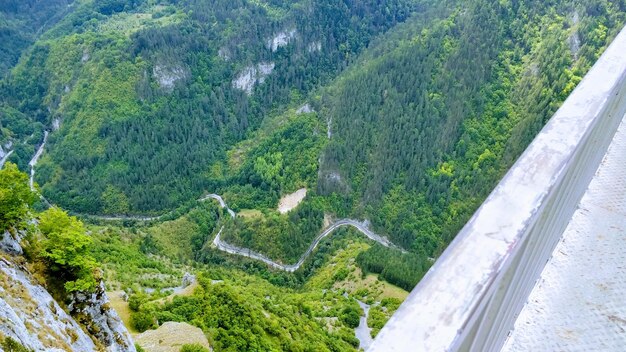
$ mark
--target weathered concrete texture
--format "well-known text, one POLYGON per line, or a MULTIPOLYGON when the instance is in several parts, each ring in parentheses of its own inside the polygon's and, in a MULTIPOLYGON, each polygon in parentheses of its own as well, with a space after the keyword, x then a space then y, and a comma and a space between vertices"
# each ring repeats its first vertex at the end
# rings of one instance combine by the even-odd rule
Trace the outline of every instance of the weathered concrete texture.
POLYGON ((624 121, 614 139, 606 156, 596 174, 562 238, 518 318, 513 332, 503 350, 507 352, 538 351, 621 351, 626 347, 626 253, 626 121, 624 121))

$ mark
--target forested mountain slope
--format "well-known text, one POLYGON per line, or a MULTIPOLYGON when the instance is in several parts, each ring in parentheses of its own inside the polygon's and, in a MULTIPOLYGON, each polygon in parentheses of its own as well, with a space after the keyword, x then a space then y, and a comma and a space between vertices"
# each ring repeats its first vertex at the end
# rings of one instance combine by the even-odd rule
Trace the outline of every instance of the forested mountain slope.
MULTIPOLYGON (((362 254, 358 262, 374 271, 406 272, 429 257, 436 257, 572 89, 624 22, 625 1, 516 1, 512 2, 397 0, 381 5, 374 1, 225 2, 184 1, 166 2, 110 0, 101 2, 79 1, 31 47, 0 85, 1 145, 14 151, 8 158, 25 170, 45 130, 52 131, 34 178, 49 201, 81 214, 161 214, 187 203, 188 209, 202 193, 220 192, 241 216, 226 222, 224 239, 287 263, 295 262, 330 218, 349 217, 371 220, 375 230, 416 255, 384 270, 396 253, 362 254), (280 196, 302 187, 310 191, 302 204, 289 214, 279 214, 275 208, 280 196)), ((418 275, 397 283, 410 288, 418 275)))
POLYGON ((4 139, 12 139, 17 145, 12 159, 24 170, 36 143, 41 143, 43 130, 60 129, 52 134, 37 177, 44 194, 55 203, 81 213, 143 213, 169 210, 215 186, 215 180, 208 172, 212 163, 225 159, 225 150, 257 127, 269 112, 300 101, 300 97, 341 70, 366 46, 371 37, 404 20, 417 7, 416 0, 393 0, 380 7, 376 1, 279 1, 265 2, 243 1, 186 1, 166 2, 109 0, 95 2, 83 1, 25 55, 2 86, 4 139), (31 120, 30 126, 23 126, 24 120, 31 120))
POLYGON ((4 76, 8 69, 12 68, 17 62, 22 52, 30 46, 40 35, 44 33, 65 15, 72 10, 73 0, 7 0, 0 2, 0 41, 2 45, 0 48, 0 77, 4 76))
MULTIPOLYGON (((545 3, 532 1, 494 3, 477 0, 431 7, 375 39, 347 70, 311 97, 318 123, 328 129, 322 138, 313 128, 308 137, 289 131, 289 127, 276 131, 248 153, 240 170, 229 169, 238 174, 224 190, 227 201, 237 207, 260 209, 263 214, 235 218, 234 224, 228 224, 222 238, 236 245, 253 249, 289 264, 294 263, 318 232, 311 230, 322 225, 322 214, 371 220, 375 231, 411 252, 408 256, 385 248, 375 247, 357 258, 360 265, 405 288, 411 288, 428 268, 427 259, 437 257, 508 168, 576 85, 624 23, 625 2, 598 1, 545 3), (300 180, 300 186, 315 187, 297 210, 285 216, 277 213, 265 201, 284 191, 292 192, 289 180, 300 180), (312 165, 319 169, 314 180, 303 181, 292 172, 312 165), (319 158, 309 157, 298 146, 297 139, 321 151, 319 158)), ((292 117, 290 127, 309 117, 292 117)))
POLYGON ((493 1, 479 0, 364 0, 217 0, 90 0, 34 2, 6 1, 0 8, 0 38, 9 38, 0 53, 0 159, 8 161, 3 172, 18 180, 25 199, 14 203, 10 192, 0 192, 0 198, 20 208, 20 224, 12 224, 11 234, 26 228, 27 213, 41 220, 31 252, 34 264, 63 260, 63 253, 78 254, 69 268, 56 264, 32 269, 53 276, 68 269, 70 281, 51 290, 93 289, 95 261, 102 265, 108 290, 123 290, 130 300, 120 303, 126 324, 140 332, 167 321, 187 322, 201 328, 216 350, 354 350, 359 344, 354 335, 361 311, 355 298, 375 305, 373 323, 378 330, 503 175, 579 81, 625 22, 626 0, 493 1), (322 242, 296 273, 278 272, 259 262, 226 254, 211 244, 218 231, 223 241, 260 253, 279 263, 294 264, 320 232, 342 217, 369 222, 372 229, 406 251, 371 243, 344 227, 322 242), (48 201, 35 204, 24 172, 45 137, 49 135, 34 173, 35 187, 48 201), (168 296, 186 271, 198 273, 197 288, 176 299, 168 296), (296 191, 307 193, 290 211, 280 211, 279 200, 296 191), (212 199, 196 201, 205 194, 221 194, 236 216, 217 206, 212 199), (89 220, 86 228, 78 221, 50 204, 59 205, 89 220), (158 215, 151 222, 142 217, 158 215))
POLYGON ((323 194, 341 193, 346 195, 346 202, 356 212, 368 217, 397 244, 431 256, 448 243, 507 169, 580 80, 624 22, 625 1, 517 1, 495 2, 478 0, 463 2, 445 19, 420 28, 411 20, 393 30, 400 38, 395 46, 390 46, 383 37, 372 45, 390 49, 374 49, 326 89, 319 100, 320 115, 330 121, 332 136, 324 151, 318 190, 323 194))

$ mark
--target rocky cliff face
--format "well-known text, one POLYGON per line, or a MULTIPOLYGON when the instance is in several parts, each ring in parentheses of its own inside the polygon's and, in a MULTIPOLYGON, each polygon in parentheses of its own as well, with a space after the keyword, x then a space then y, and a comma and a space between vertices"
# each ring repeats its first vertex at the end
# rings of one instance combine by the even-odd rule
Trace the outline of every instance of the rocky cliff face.
POLYGON ((25 261, 20 255, 22 251, 18 240, 8 233, 4 233, 0 239, 0 321, 0 341, 9 337, 28 348, 37 351, 87 351, 136 352, 130 335, 115 312, 108 306, 108 298, 104 292, 104 287, 102 282, 94 294, 75 294, 69 310, 75 318, 63 310, 46 289, 35 280, 26 267, 22 265, 25 261))
POLYGON ((24 234, 20 233, 16 234, 15 236, 8 232, 3 233, 5 234, 0 235, 0 253, 4 252, 11 255, 22 255, 22 249, 20 245, 20 242, 24 234))
POLYGON ((131 337, 121 320, 115 311, 111 308, 109 299, 105 292, 104 283, 101 281, 95 292, 90 294, 78 293, 74 295, 69 308, 73 316, 85 327, 87 331, 106 347, 109 352, 135 352, 135 348, 131 337))
POLYGON ((71 316, 66 313, 43 287, 35 283, 25 269, 13 263, 5 258, 0 259, 0 334, 14 339, 25 347, 37 351, 96 351, 96 345, 71 316))

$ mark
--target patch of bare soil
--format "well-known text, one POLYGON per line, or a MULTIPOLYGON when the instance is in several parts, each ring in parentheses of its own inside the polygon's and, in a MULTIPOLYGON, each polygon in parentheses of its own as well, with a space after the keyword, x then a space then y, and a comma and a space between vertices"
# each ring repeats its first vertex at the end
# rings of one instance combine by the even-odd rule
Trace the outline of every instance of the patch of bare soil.
POLYGON ((307 192, 307 188, 301 188, 295 192, 284 196, 281 199, 278 206, 278 211, 282 214, 286 213, 297 207, 300 202, 306 197, 307 192))
POLYGON ((181 348, 184 344, 199 344, 208 349, 211 350, 208 340, 201 329, 186 323, 172 322, 166 322, 155 330, 149 330, 134 337, 135 342, 147 351, 154 352, 179 352, 181 348))

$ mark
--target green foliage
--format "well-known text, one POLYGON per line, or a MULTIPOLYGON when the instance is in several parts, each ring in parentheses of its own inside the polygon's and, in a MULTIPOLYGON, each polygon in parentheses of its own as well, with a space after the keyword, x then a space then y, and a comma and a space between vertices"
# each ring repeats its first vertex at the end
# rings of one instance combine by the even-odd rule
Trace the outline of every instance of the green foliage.
POLYGON ((122 191, 118 189, 113 186, 109 185, 103 193, 101 197, 103 204, 103 212, 109 214, 124 214, 128 212, 129 208, 128 198, 126 196, 122 191))
POLYGON ((351 328, 355 328, 359 326, 362 311, 358 305, 352 304, 343 309, 340 316, 341 321, 347 326, 351 328))
POLYGON ((1 348, 6 352, 31 352, 32 350, 25 347, 20 343, 14 339, 10 337, 5 337, 0 345, 1 348))
POLYGON ((389 318, 385 314, 384 310, 379 305, 371 307, 369 312, 367 321, 368 325, 372 330, 372 337, 375 337, 380 330, 384 325, 389 318))
POLYGON ((135 294, 131 295, 128 299, 128 305, 131 311, 138 312, 140 308, 141 305, 146 302, 148 298, 145 294, 140 292, 140 293, 135 294))
POLYGON ((348 277, 349 272, 347 268, 343 267, 336 271, 332 278, 335 281, 341 281, 348 277))
POLYGON ((155 254, 159 253, 161 249, 155 240, 153 235, 149 232, 142 240, 141 238, 140 246, 139 248, 142 253, 147 254, 155 254))
POLYGON ((201 345, 199 344, 185 344, 181 347, 180 352, 208 352, 209 350, 201 345))
POLYGON ((261 177, 261 182, 272 183, 281 183, 281 179, 280 174, 283 168, 283 157, 281 153, 266 154, 266 156, 261 156, 256 159, 254 163, 254 171, 261 177))
POLYGON ((6 0, 0 3, 0 40, 3 44, 0 54, 0 77, 4 75, 6 71, 16 64, 22 52, 30 45, 34 42, 41 33, 52 26, 62 18, 68 11, 68 0, 60 0, 38 1, 35 5, 32 1, 10 0, 6 0))
POLYGON ((80 291, 92 291, 96 286, 96 281, 94 274, 96 263, 89 250, 93 240, 86 234, 83 224, 76 217, 70 216, 64 211, 53 206, 39 215, 39 228, 45 237, 42 247, 41 255, 49 264, 49 271, 55 276, 65 281, 64 286, 67 292, 80 291))
POLYGON ((19 224, 24 218, 33 204, 36 198, 35 194, 30 189, 28 176, 24 173, 20 172, 15 164, 7 162, 0 171, 0 232, 6 230, 19 224))
POLYGON ((147 330, 155 327, 155 321, 153 315, 149 312, 141 311, 136 312, 131 312, 131 324, 134 329, 139 332, 143 332, 147 330))
POLYGON ((356 259, 357 263, 362 269, 364 273, 370 272, 379 274, 379 277, 410 292, 430 267, 431 263, 426 256, 413 253, 399 253, 395 250, 376 244, 368 250, 359 254, 356 259))
POLYGON ((372 337, 376 337, 376 336, 396 310, 400 307, 401 301, 395 298, 385 298, 381 300, 380 304, 371 307, 369 313, 367 320, 368 326, 372 329, 371 333, 372 337))
POLYGON ((268 211, 260 217, 239 217, 226 223, 223 231, 224 239, 230 243, 260 251, 271 258, 279 259, 286 263, 296 263, 321 229, 324 215, 319 203, 313 200, 305 199, 295 210, 283 215, 274 210, 268 211))
MULTIPOLYGON (((0 6, 0 36, 7 44, 0 54, 0 72, 15 65, 0 83, 0 143, 14 142, 12 159, 23 171, 54 119, 62 117, 62 127, 51 134, 35 176, 52 202, 78 212, 116 214, 159 213, 181 206, 168 220, 142 227, 130 221, 122 228, 93 226, 93 246, 79 221, 54 208, 42 214, 43 255, 53 273, 68 281, 68 292, 92 285, 93 255, 105 268, 112 284, 125 287, 161 289, 176 286, 183 272, 202 261, 223 284, 212 284, 207 276, 193 295, 157 303, 151 300, 164 294, 131 297, 132 323, 139 331, 154 327, 157 321, 188 321, 216 339, 216 350, 234 351, 245 350, 353 350, 358 344, 351 328, 359 324, 360 308, 332 288, 353 275, 350 269, 328 270, 306 290, 300 288, 350 236, 345 228, 320 246, 297 274, 271 271, 265 264, 225 255, 206 244, 222 224, 224 240, 290 264, 296 261, 321 229, 324 215, 370 219, 375 230, 411 252, 406 254, 376 245, 355 258, 364 275, 370 273, 410 291, 484 198, 571 91, 625 21, 623 0, 505 1, 330 1, 236 1, 232 2, 180 1, 167 2, 117 0, 76 2, 54 28, 36 34, 25 27, 44 25, 39 9, 27 15, 23 4, 14 0, 0 6), (275 70, 247 94, 231 83, 246 67, 272 61, 275 70), (211 202, 180 206, 209 191, 223 194, 231 207, 254 215, 231 220, 211 202), (303 203, 286 215, 275 212, 279 197, 305 186, 309 192, 303 203), (266 47, 267 39, 290 27, 299 32, 293 42, 274 51, 266 47), (296 114, 292 111, 306 100, 317 112, 296 114), (324 318, 340 319, 334 329, 326 330, 324 318), (581 48, 573 48, 571 38, 580 38, 581 48)), ((18 224, 32 204, 26 178, 8 163, 0 182, 0 219, 4 228, 18 224), (18 184, 21 195, 5 191, 18 184)), ((369 313, 374 335, 400 303, 384 300, 369 313)), ((353 294, 363 297, 371 291, 360 289, 353 294)))
MULTIPOLYGON (((406 19, 417 8, 415 0, 396 0, 386 3, 383 10, 375 0, 356 4, 327 1, 268 3, 262 2, 206 3, 198 1, 175 2, 166 6, 155 6, 155 2, 109 0, 105 2, 80 2, 51 30, 45 33, 0 85, 0 93, 8 105, 49 129, 54 118, 63 117, 62 129, 55 132, 38 167, 37 179, 45 196, 64 208, 83 213, 156 213, 172 209, 202 193, 205 189, 216 190, 222 181, 205 171, 213 165, 225 161, 227 150, 257 128, 268 113, 282 113, 291 105, 301 103, 304 96, 339 72, 364 48, 373 36, 406 19), (232 85, 232 80, 248 67, 268 60, 275 64, 274 71, 248 95, 232 85), (294 42, 273 52, 264 44, 277 33, 293 27, 299 32, 294 42), (129 30, 126 25, 140 17, 145 19, 129 30), (161 21, 172 13, 178 14, 175 21, 161 21), (320 50, 307 50, 310 43, 319 43, 320 50), (227 52, 228 61, 219 55, 227 52)), ((291 188, 291 184, 311 180, 311 163, 291 169, 288 155, 273 153, 253 157, 261 180, 291 188), (290 174, 307 175, 299 179, 290 179, 290 174)), ((15 153, 21 166, 29 153, 15 153)), ((317 158, 316 150, 303 148, 305 155, 317 158)), ((22 144, 21 138, 12 138, 16 144, 22 144)))
MULTIPOLYGON (((141 249, 147 235, 143 234, 135 229, 127 230, 122 228, 102 227, 92 227, 94 244, 92 246, 92 254, 104 271, 115 277, 108 280, 107 284, 118 288, 147 287, 159 289, 178 286, 185 269, 179 264, 173 263, 172 257, 163 256, 170 252, 157 247, 157 252, 151 253, 144 253, 141 249)), ((140 298, 137 307, 143 302, 140 298)), ((186 244, 182 241, 181 246, 186 244)))
POLYGON ((201 289, 190 297, 176 297, 173 301, 155 309, 160 312, 169 312, 173 315, 200 327, 211 335, 214 342, 212 346, 218 351, 271 350, 297 351, 306 349, 318 351, 346 351, 353 350, 352 345, 339 336, 326 332, 314 317, 325 312, 315 302, 320 302, 334 309, 323 314, 336 314, 341 308, 336 303, 348 301, 338 294, 324 297, 317 294, 310 296, 282 291, 278 291, 262 281, 230 272, 231 277, 240 277, 242 281, 235 281, 213 284, 208 279, 200 278, 201 289))
POLYGON ((625 18, 623 2, 600 0, 589 2, 565 1, 548 3, 539 1, 497 2, 477 0, 464 3, 462 11, 435 8, 427 17, 415 16, 384 35, 353 65, 323 90, 317 103, 320 117, 332 121, 332 139, 324 148, 317 193, 329 198, 344 195, 355 199, 349 212, 369 218, 377 232, 387 234, 392 241, 418 255, 409 261, 416 266, 386 261, 398 254, 387 254, 378 259, 363 253, 360 263, 367 271, 380 272, 382 277, 410 290, 428 267, 424 258, 437 256, 453 238, 502 176, 571 91, 608 43, 610 37, 621 28, 625 18), (575 38, 580 38, 580 50, 570 45, 575 38))
MULTIPOLYGON (((314 188, 317 179, 318 163, 318 157, 325 142, 321 131, 323 127, 319 122, 315 114, 305 114, 294 118, 272 133, 249 152, 236 180, 243 185, 248 184, 263 191, 264 199, 260 199, 261 204, 270 207, 275 206, 277 199, 271 196, 275 194, 290 193, 301 187, 314 188)), ((249 208, 259 204, 236 204, 241 207, 249 208)))

